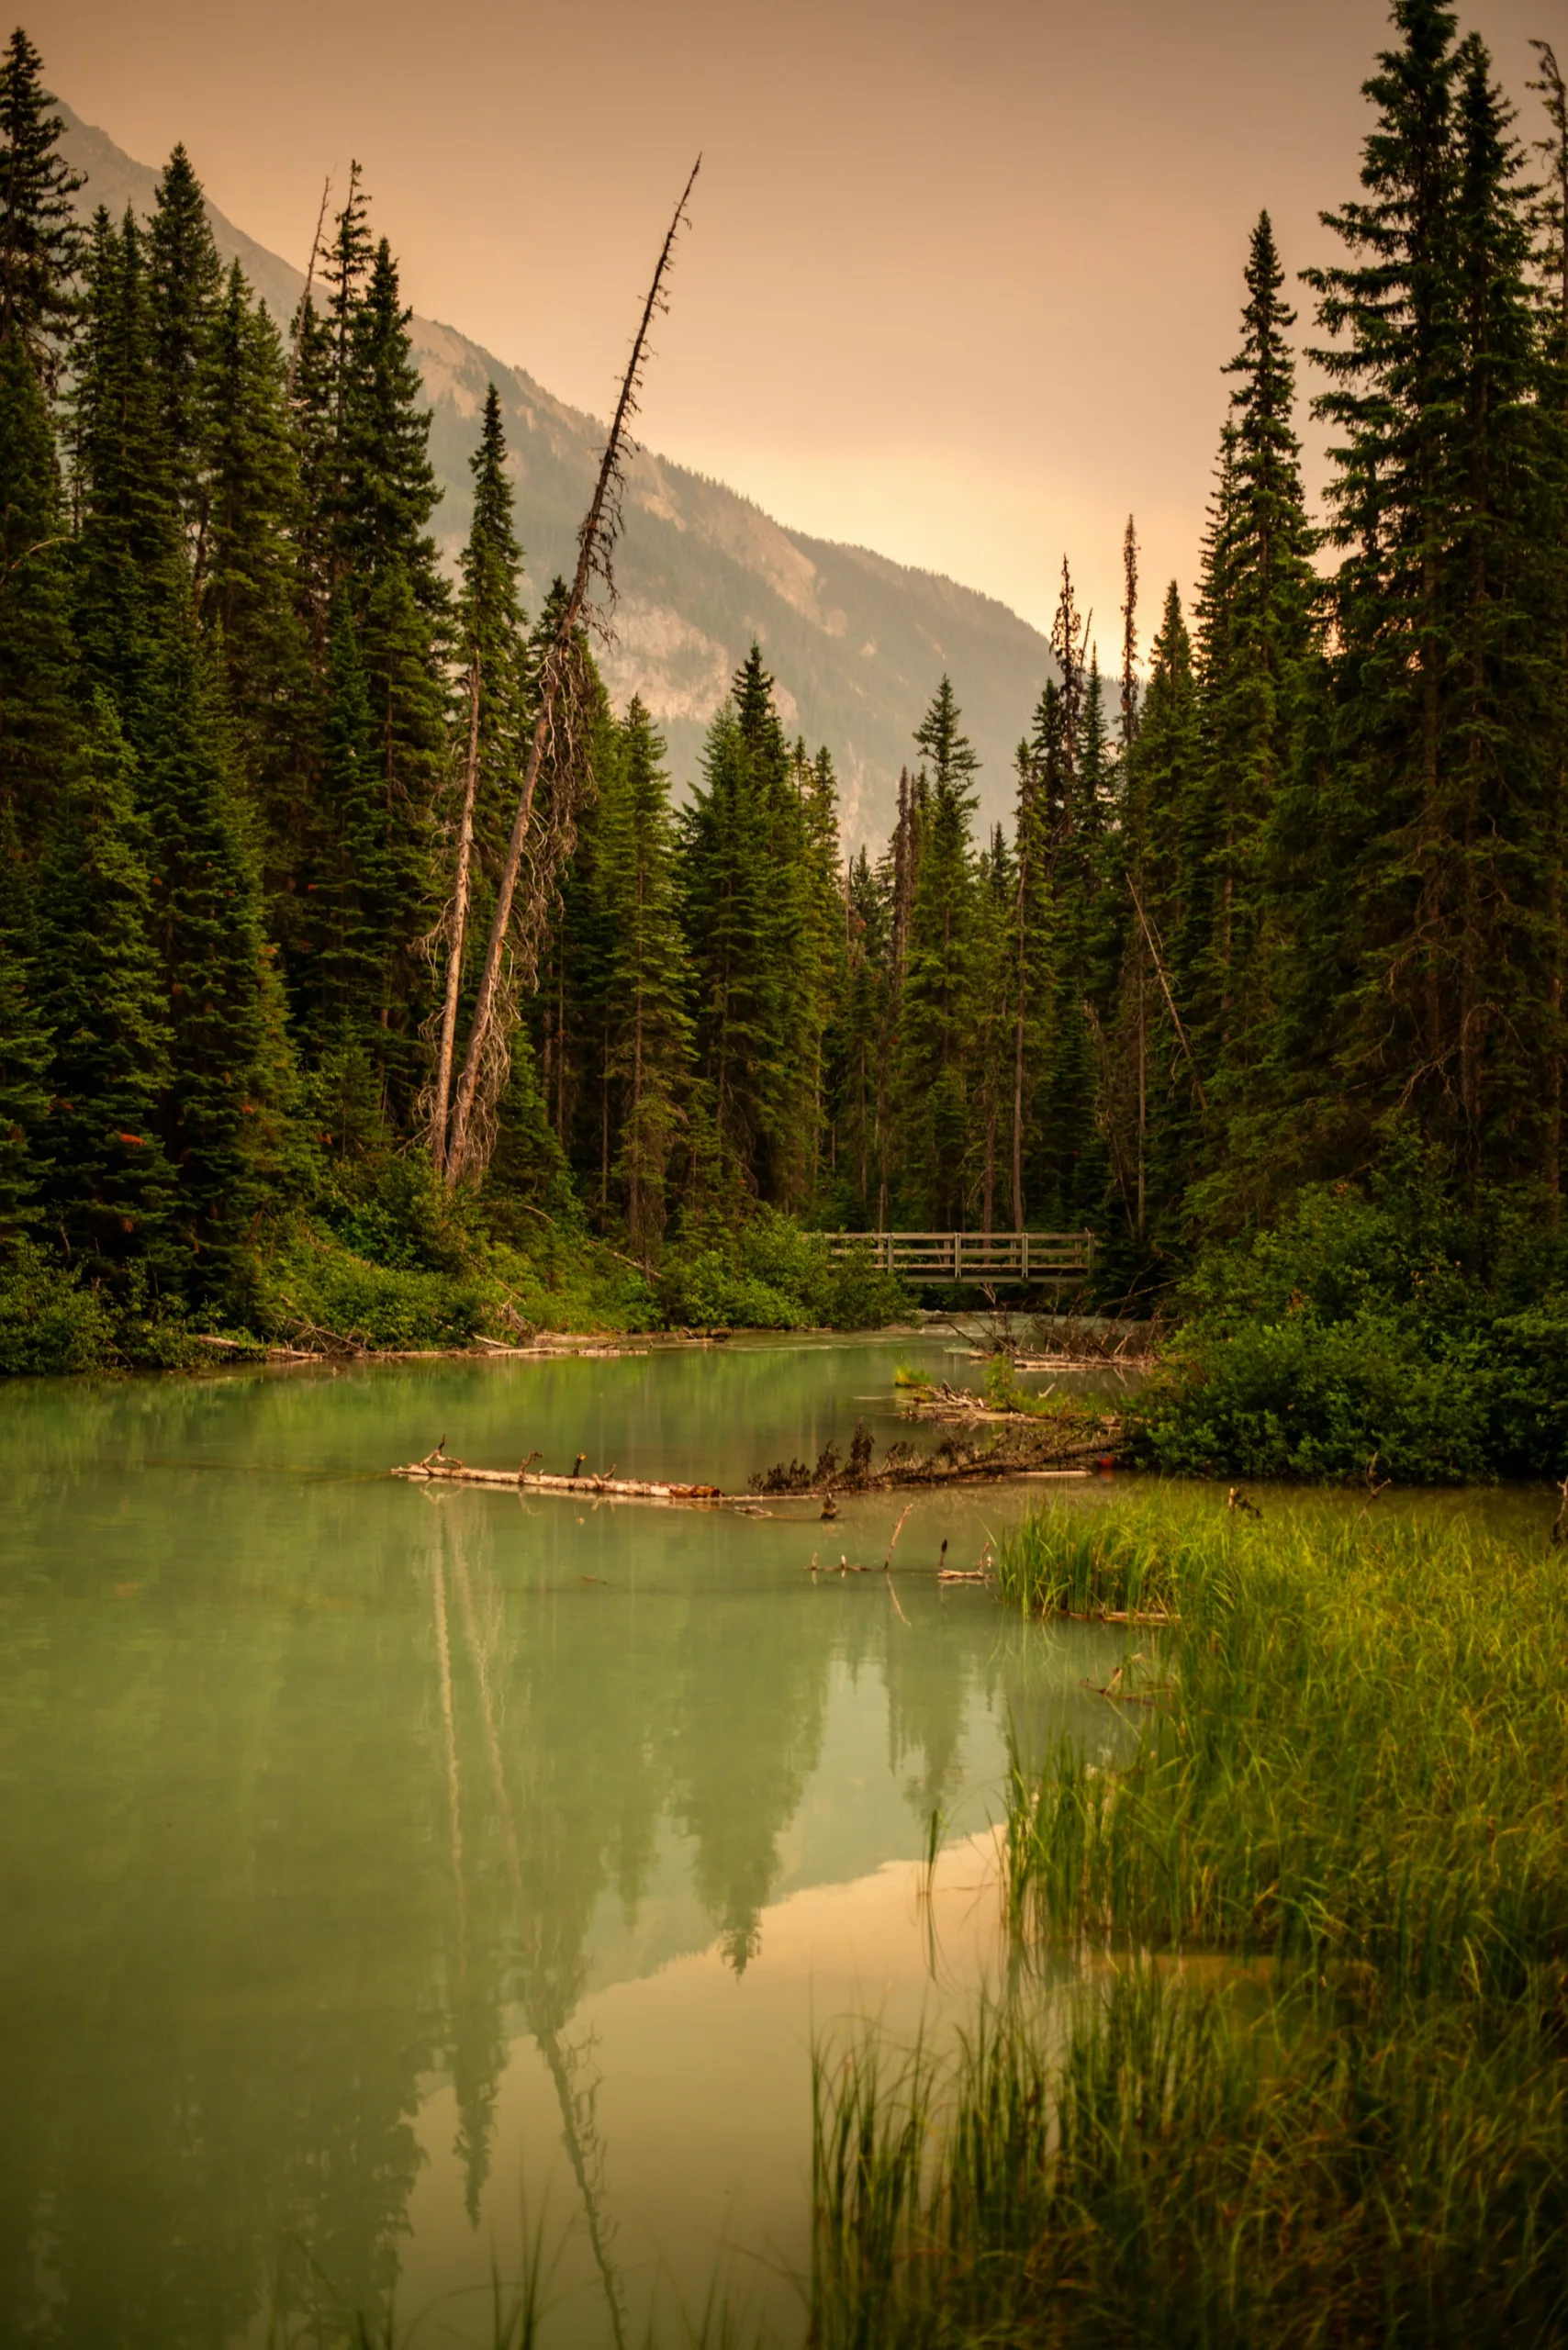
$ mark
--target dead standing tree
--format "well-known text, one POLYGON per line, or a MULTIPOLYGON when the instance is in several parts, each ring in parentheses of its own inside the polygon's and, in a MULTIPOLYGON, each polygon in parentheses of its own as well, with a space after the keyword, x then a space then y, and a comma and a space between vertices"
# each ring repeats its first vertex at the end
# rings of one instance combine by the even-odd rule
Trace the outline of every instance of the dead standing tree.
MULTIPOLYGON (((432 1152, 451 1188, 476 1163, 482 1166, 493 1131, 495 1108, 509 1066, 514 1013, 508 980, 509 936, 541 772, 548 754, 558 771, 572 766, 581 652, 577 630, 594 576, 603 583, 605 610, 614 603, 612 555, 622 525, 623 454, 637 401, 652 321, 666 307, 663 288, 700 162, 700 157, 689 176, 664 241, 628 363, 590 505, 580 529, 576 576, 540 667, 538 711, 497 898, 462 1073, 449 1118, 432 1120, 432 1152)), ((570 811, 553 804, 549 839, 532 861, 531 934, 554 877, 552 856, 570 842, 570 811)), ((455 919, 448 951, 454 960, 461 957, 462 940, 455 919)))

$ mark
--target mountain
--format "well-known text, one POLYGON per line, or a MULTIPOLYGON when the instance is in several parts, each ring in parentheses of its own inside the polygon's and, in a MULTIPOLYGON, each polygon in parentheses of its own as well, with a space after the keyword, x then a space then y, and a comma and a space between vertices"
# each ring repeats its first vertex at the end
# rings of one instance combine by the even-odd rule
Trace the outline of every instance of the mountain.
MULTIPOLYGON (((644 450, 630 467, 613 639, 600 661, 618 704, 638 690, 667 737, 676 778, 693 776, 707 723, 754 636, 761 642, 789 728, 832 750, 840 777, 846 843, 878 842, 890 830, 898 768, 913 755, 911 736, 943 671, 949 675, 980 758, 980 816, 988 824, 1012 808, 1012 757, 1051 664, 1045 638, 1002 603, 944 577, 788 529, 723 486, 644 450)), ((501 396, 533 601, 555 573, 570 571, 606 429, 451 327, 415 317, 410 330, 432 410, 431 457, 444 494, 432 527, 453 558, 468 528, 470 454, 487 384, 493 379, 501 396)), ((88 179, 79 205, 150 212, 157 174, 62 106, 65 152, 88 179)), ((302 273, 256 243, 209 204, 212 230, 224 260, 237 259, 274 317, 286 323, 304 286, 302 273)))

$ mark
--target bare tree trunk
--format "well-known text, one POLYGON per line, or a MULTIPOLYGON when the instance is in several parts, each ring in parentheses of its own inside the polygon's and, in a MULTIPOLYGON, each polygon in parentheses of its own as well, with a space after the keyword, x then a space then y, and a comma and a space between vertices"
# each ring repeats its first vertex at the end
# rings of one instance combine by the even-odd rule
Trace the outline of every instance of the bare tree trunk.
POLYGON ((698 158, 678 204, 663 244, 626 369, 589 509, 581 527, 577 571, 553 641, 543 662, 540 707, 502 871, 474 1018, 446 1149, 445 1180, 454 1188, 464 1173, 479 1081, 490 1045, 512 905, 544 754, 552 735, 556 698, 572 655, 574 634, 586 600, 590 576, 598 570, 611 595, 610 558, 620 525, 621 452, 633 416, 652 321, 661 304, 663 284, 700 162, 698 158))
POLYGON ((467 752, 448 939, 448 957, 431 1127, 431 1156, 438 1173, 443 1169, 469 898, 477 771, 481 662, 476 649, 471 666, 469 684, 470 706, 467 752))
POLYGON ((295 329, 291 338, 286 381, 286 401, 291 403, 294 392, 299 346, 307 309, 311 301, 316 263, 320 252, 321 240, 331 183, 330 172, 325 178, 316 229, 308 263, 305 286, 296 316, 295 329))
POLYGON ((985 1155, 982 1228, 988 1238, 992 1232, 994 1203, 998 1110, 995 1086, 989 1087, 985 1155))
POLYGON ((1147 1082, 1148 1075, 1148 1035, 1147 974, 1144 947, 1140 940, 1137 967, 1137 1229, 1140 1239, 1145 1230, 1147 1216, 1146 1190, 1146 1162, 1148 1123, 1147 1082))

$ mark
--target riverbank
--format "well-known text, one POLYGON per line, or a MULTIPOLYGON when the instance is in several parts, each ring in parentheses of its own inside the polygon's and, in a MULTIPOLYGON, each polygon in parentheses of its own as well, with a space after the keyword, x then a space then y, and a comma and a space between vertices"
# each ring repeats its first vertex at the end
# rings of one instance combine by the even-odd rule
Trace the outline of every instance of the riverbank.
POLYGON ((1568 2063, 1561 1927, 1568 1904, 1560 1794, 1568 1768, 1568 1595, 1547 1539, 1497 1539, 1473 1524, 1312 1508, 1248 1516, 1192 1496, 1153 1506, 1042 1515, 1001 1544, 1000 1593, 1025 1614, 1121 1607, 1124 1651, 1098 1691, 1106 1715, 1137 1723, 1133 1747, 1114 1757, 1072 1736, 1045 1769, 1020 1767, 1009 1795, 1004 1882, 1016 1955, 1008 1991, 981 2008, 947 2061, 862 2029, 818 2053, 812 2341, 829 2350, 1025 2340, 1068 2344, 1152 2339, 1196 2348, 1373 2341, 1559 2343, 1568 2317, 1561 2247, 1568 2215, 1568 2063))
POLYGON ((581 1224, 542 1214, 498 1236, 472 1209, 417 1180, 390 1209, 384 1196, 334 1220, 295 1214, 268 1225, 222 1291, 203 1298, 166 1268, 162 1281, 135 1266, 118 1286, 91 1281, 34 1240, 19 1242, 0 1284, 0 1377, 120 1370, 200 1371, 218 1360, 401 1359, 741 1329, 876 1328, 899 1321, 913 1303, 902 1284, 858 1256, 834 1258, 822 1237, 766 1209, 739 1227, 695 1222, 677 1234, 657 1264, 640 1265, 581 1224))

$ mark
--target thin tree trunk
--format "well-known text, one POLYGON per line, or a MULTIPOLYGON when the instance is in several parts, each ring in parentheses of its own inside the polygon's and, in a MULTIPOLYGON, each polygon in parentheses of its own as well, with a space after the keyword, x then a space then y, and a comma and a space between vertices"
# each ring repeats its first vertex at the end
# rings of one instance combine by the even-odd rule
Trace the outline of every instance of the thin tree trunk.
POLYGON ((443 1170, 469 898, 478 758, 478 724, 480 696, 481 659, 476 649, 470 671, 468 743, 448 942, 448 957, 431 1130, 432 1160, 438 1172, 443 1170))
POLYGON ((663 283, 700 162, 695 163, 666 231, 622 383, 589 509, 580 530, 578 559, 573 584, 543 667, 541 703, 498 891, 498 898, 447 1148, 446 1181, 454 1187, 464 1172, 476 1097, 496 1012, 512 905, 544 754, 552 733, 555 702, 594 568, 606 572, 618 528, 621 446, 636 407, 636 394, 653 319, 661 303, 663 283))
POLYGON ((1137 1228, 1140 1240, 1145 1231, 1147 1216, 1146 1190, 1146 1162, 1148 1119, 1147 1084, 1148 1049, 1147 975, 1145 950, 1140 941, 1137 966, 1137 1228))

